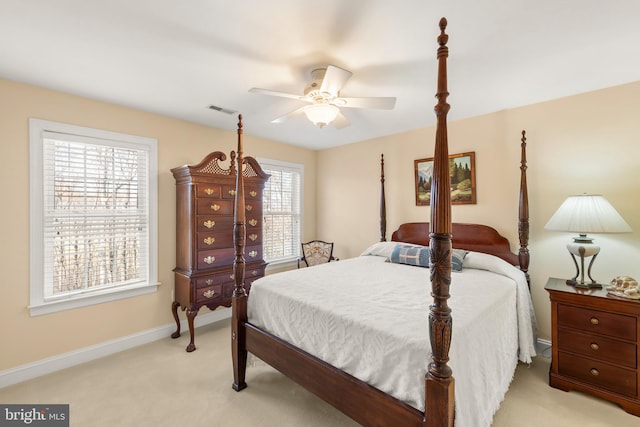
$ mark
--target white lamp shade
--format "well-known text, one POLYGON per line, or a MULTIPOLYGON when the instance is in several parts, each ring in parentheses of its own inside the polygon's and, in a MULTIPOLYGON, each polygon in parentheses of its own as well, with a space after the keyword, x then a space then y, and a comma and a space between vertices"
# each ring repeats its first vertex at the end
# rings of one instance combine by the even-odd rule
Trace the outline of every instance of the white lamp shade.
POLYGON ((330 104, 319 103, 321 104, 312 104, 302 108, 308 119, 321 128, 332 122, 337 116, 340 110, 335 106, 330 104))
POLYGON ((617 233, 632 232, 631 228, 610 203, 601 195, 586 195, 581 195, 569 196, 563 203, 549 220, 544 228, 548 230, 555 231, 577 232, 581 234, 594 233, 617 233))

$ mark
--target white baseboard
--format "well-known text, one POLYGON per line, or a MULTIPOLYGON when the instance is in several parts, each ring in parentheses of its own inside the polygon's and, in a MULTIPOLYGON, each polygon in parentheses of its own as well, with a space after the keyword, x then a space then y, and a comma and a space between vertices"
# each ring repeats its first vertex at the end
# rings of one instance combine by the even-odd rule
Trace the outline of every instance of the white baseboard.
POLYGON ((540 355, 547 358, 551 358, 551 348, 552 344, 551 341, 538 338, 536 342, 536 352, 540 355))
MULTIPOLYGON (((125 350, 169 337, 175 330, 176 326, 174 322, 163 326, 77 350, 48 358, 0 372, 0 388, 26 381, 44 375, 116 353, 125 350)), ((216 310, 196 316, 193 326, 198 327, 224 320, 231 317, 231 309, 222 307, 216 310)), ((181 319, 181 332, 188 331, 188 324, 186 319, 181 319)))

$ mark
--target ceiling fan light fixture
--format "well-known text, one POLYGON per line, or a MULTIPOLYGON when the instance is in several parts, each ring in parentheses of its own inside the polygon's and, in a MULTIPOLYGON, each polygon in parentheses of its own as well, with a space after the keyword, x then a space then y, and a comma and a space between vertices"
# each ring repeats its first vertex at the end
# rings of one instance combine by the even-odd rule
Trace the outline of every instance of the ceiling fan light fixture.
POLYGON ((312 104, 307 106, 303 108, 303 111, 309 120, 319 127, 322 128, 333 121, 337 116, 339 112, 339 108, 333 105, 324 103, 317 104, 312 104))

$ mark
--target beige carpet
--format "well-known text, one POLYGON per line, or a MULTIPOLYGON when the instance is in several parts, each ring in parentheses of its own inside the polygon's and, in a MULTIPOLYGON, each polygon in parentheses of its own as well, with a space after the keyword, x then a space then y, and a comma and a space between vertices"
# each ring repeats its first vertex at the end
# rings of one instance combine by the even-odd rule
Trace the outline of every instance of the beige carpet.
MULTIPOLYGON (((239 393, 231 389, 230 336, 228 320, 196 329, 197 350, 189 354, 184 351, 188 341, 188 332, 175 340, 169 338, 20 384, 0 389, 0 403, 69 403, 71 426, 85 427, 104 426, 261 426, 269 427, 301 426, 356 426, 354 422, 267 366, 249 367, 247 375, 248 388, 239 393)), ((640 418, 628 414, 614 404, 576 392, 565 393, 547 386, 549 360, 539 355, 531 366, 519 366, 509 392, 494 419, 494 427, 614 426, 621 427, 640 426, 640 418)))

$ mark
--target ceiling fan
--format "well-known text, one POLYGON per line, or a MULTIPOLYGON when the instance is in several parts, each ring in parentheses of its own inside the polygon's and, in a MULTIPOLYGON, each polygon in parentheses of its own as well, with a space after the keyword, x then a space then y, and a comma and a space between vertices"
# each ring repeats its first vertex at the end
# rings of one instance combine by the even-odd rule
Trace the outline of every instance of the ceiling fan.
POLYGON ((350 124, 348 120, 340 111, 340 107, 351 108, 394 109, 396 97, 363 97, 353 98, 340 96, 340 91, 348 79, 352 76, 351 72, 329 64, 326 68, 314 69, 311 73, 312 80, 306 85, 303 95, 298 95, 258 88, 251 88, 249 92, 295 99, 303 101, 310 104, 273 120, 272 123, 282 123, 289 118, 302 112, 316 125, 321 128, 331 123, 338 129, 346 127, 350 124))

